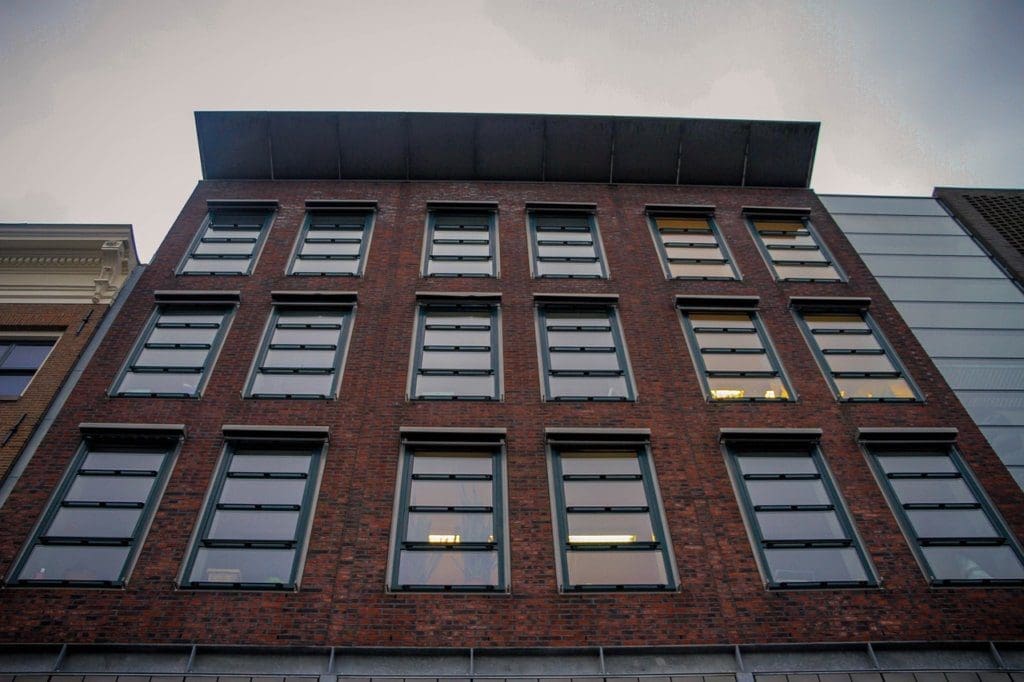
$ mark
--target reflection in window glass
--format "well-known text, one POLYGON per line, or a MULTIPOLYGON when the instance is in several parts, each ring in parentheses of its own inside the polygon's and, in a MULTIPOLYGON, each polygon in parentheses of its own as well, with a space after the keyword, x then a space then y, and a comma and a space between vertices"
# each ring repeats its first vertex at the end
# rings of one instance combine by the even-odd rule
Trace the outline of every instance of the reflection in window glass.
POLYGON ((720 280, 738 280, 738 274, 713 219, 709 216, 661 215, 649 215, 661 259, 670 278, 720 280))
POLYGON ((534 276, 544 278, 606 278, 607 274, 594 215, 585 211, 573 211, 553 212, 531 211, 529 215, 534 271, 534 276))
POLYGON ((249 275, 256 256, 267 235, 273 212, 269 210, 239 208, 211 210, 179 269, 179 274, 202 275, 249 275))
POLYGON ((8 340, 0 339, 0 397, 19 397, 30 383, 36 372, 42 365, 56 341, 52 339, 24 339, 8 340))
POLYGON ((626 355, 615 308, 609 305, 572 305, 552 304, 538 307, 540 340, 544 377, 545 395, 548 400, 608 400, 612 401, 633 400, 635 395, 627 367, 626 355))
POLYGON ((460 211, 432 210, 428 218, 427 243, 425 251, 426 261, 423 273, 427 276, 458 277, 472 277, 495 276, 497 272, 496 245, 496 215, 494 211, 465 212, 460 211))
POLYGON ((500 397, 498 306, 492 303, 422 303, 418 310, 415 353, 413 360, 410 398, 415 399, 452 400, 494 400, 500 397))
POLYGON ((359 276, 362 272, 371 231, 372 211, 350 211, 318 210, 308 212, 298 239, 298 244, 288 273, 294 275, 329 276, 359 276))
POLYGON ((788 218, 773 218, 750 216, 748 220, 759 247, 779 281, 844 281, 844 277, 806 218, 799 216, 788 218))

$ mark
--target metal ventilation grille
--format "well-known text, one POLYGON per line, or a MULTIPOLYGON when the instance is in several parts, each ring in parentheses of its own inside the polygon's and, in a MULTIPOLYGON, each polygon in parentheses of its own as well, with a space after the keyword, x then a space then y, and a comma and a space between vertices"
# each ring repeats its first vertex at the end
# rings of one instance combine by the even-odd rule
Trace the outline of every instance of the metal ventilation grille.
POLYGON ((964 194, 963 198, 1017 251, 1024 257, 1024 194, 964 194))

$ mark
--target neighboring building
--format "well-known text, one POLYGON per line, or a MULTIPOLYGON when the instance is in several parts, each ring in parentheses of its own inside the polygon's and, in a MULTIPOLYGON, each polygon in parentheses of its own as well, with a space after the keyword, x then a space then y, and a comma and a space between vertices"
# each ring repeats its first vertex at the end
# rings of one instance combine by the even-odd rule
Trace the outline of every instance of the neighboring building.
POLYGON ((818 130, 814 123, 519 115, 198 113, 203 177, 125 304, 117 328, 100 349, 0 516, 0 565, 3 569, 0 669, 62 681, 88 673, 164 682, 193 676, 430 679, 645 678, 753 682, 909 681, 1004 682, 1024 671, 1024 496, 854 249, 808 186, 818 130))
POLYGON ((1024 191, 937 189, 934 197, 880 197, 845 195, 824 195, 820 198, 891 299, 960 400, 1016 480, 1024 488, 1024 294, 1020 278, 1024 257, 1017 249, 1024 231, 1024 191))
POLYGON ((73 370, 120 290, 138 263, 131 225, 0 224, 0 481, 7 475, 13 463, 19 459, 61 387, 78 378, 73 370))

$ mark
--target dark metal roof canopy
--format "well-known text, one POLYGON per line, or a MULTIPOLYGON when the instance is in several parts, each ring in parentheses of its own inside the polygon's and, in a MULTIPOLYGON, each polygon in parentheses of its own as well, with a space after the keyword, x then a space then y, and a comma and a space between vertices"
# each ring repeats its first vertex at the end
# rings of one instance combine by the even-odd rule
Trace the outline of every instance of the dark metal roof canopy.
POLYGON ((342 179, 542 181, 808 187, 820 124, 816 122, 785 122, 706 119, 555 115, 357 112, 196 112, 196 126, 204 179, 342 179))

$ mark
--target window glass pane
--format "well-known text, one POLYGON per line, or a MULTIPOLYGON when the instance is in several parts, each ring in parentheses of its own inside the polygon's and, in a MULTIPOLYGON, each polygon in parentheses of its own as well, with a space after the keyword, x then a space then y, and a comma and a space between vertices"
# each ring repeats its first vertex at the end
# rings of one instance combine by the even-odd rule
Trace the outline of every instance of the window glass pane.
POLYGON ((735 279, 735 274, 729 264, 699 263, 670 263, 669 267, 672 277, 710 277, 735 279))
POLYGON ((272 344, 318 345, 334 345, 338 343, 340 329, 277 329, 273 333, 272 344))
POLYGON ((413 479, 410 485, 409 506, 448 507, 459 507, 463 506, 482 507, 489 507, 493 505, 492 492, 493 483, 489 480, 419 480, 413 479))
POLYGON ((325 260, 321 259, 313 260, 303 260, 299 259, 296 263, 293 269, 293 274, 354 274, 358 272, 359 265, 358 261, 352 260, 325 260))
MULTIPOLYGON (((204 255, 243 255, 248 257, 252 252, 255 242, 244 241, 242 242, 214 242, 204 241, 195 248, 194 253, 204 255)), ((212 237, 219 238, 222 236, 211 231, 208 234, 212 237)), ((236 235, 230 235, 232 238, 236 235)))
POLYGON ((418 452, 413 459, 412 473, 477 474, 492 474, 492 465, 491 455, 480 453, 475 456, 455 454, 448 456, 428 455, 418 452))
POLYGON ((425 350, 422 355, 421 368, 428 369, 473 370, 487 370, 491 369, 492 356, 490 352, 470 351, 441 351, 425 350))
POLYGON ((263 479, 227 478, 224 483, 219 502, 238 504, 280 504, 301 505, 307 480, 299 479, 263 479))
POLYGON ((0 375, 0 395, 7 396, 20 396, 31 381, 34 376, 28 375, 0 375))
POLYGON ((446 550, 444 551, 401 551, 399 558, 398 584, 403 585, 421 585, 442 586, 446 585, 473 586, 498 586, 498 554, 493 551, 470 551, 446 550))
POLYGON ((847 535, 834 511, 802 511, 798 512, 757 512, 756 517, 764 540, 813 540, 844 539, 847 535))
POLYGON ((858 314, 824 313, 809 313, 802 316, 812 330, 820 329, 841 330, 869 330, 870 328, 863 318, 858 314))
POLYGON ((914 399, 915 395, 906 381, 901 378, 836 378, 835 382, 843 399, 858 398, 889 398, 914 399))
POLYGON ((538 276, 561 275, 582 276, 603 276, 603 270, 600 262, 575 262, 553 261, 538 261, 536 265, 538 276))
POLYGON ((233 274, 245 274, 251 261, 248 259, 219 259, 213 258, 195 259, 193 258, 186 262, 182 270, 185 273, 210 273, 233 274))
POLYGON ((589 228, 589 221, 587 215, 577 214, 563 214, 547 215, 539 214, 532 217, 535 223, 538 228, 555 228, 566 227, 589 228))
POLYGON ((780 583, 834 582, 837 581, 864 581, 869 580, 855 548, 801 548, 799 549, 765 549, 764 553, 773 581, 780 583))
POLYGON ((473 396, 483 396, 492 398, 496 396, 495 377, 490 375, 421 375, 416 377, 414 395, 418 397, 473 396))
POLYGON ((900 501, 905 504, 918 503, 974 503, 976 499, 962 479, 889 479, 890 484, 896 493, 900 501))
POLYGON ((52 348, 53 342, 43 345, 15 343, 14 347, 4 359, 0 368, 7 370, 35 370, 41 366, 52 348))
POLYGON ((618 370, 620 367, 617 352, 566 352, 552 351, 550 357, 551 370, 618 370))
POLYGON ((776 399, 786 399, 790 397, 781 379, 777 377, 707 377, 711 400, 730 400, 759 398, 771 400, 776 399))
MULTIPOLYGON (((302 255, 337 255, 358 256, 361 250, 362 244, 358 242, 307 242, 302 245, 301 251, 302 255)), ((316 232, 314 239, 327 239, 331 238, 331 232, 316 232)))
POLYGON ((765 505, 818 505, 831 503, 821 480, 773 480, 769 481, 747 480, 745 482, 752 504, 756 506, 765 505))
POLYGON ((110 581, 119 581, 131 548, 120 546, 57 546, 37 545, 31 551, 18 576, 19 580, 110 581))
POLYGON ((425 329, 423 345, 430 346, 437 345, 460 346, 491 346, 491 330, 455 330, 425 329))
POLYGON ((892 455, 880 456, 876 459, 885 473, 933 473, 956 472, 956 467, 950 458, 944 454, 933 456, 922 455, 918 456, 904 456, 892 455))
POLYGON ((710 229, 706 218, 698 217, 656 217, 655 222, 658 228, 670 230, 675 229, 696 229, 703 230, 710 229))
POLYGON ((756 333, 722 333, 696 332, 696 338, 700 348, 740 348, 744 349, 753 348, 762 348, 763 346, 759 337, 756 333))
MULTIPOLYGON (((162 321, 152 331, 148 339, 149 343, 170 344, 212 344, 218 332, 218 328, 202 328, 160 327, 166 322, 162 321)), ((219 316, 216 324, 219 324, 221 318, 219 316)))
POLYGON ((146 501, 155 480, 153 477, 97 476, 84 476, 78 475, 74 480, 65 498, 69 501, 106 502, 132 502, 141 503, 146 501))
POLYGON ((483 239, 484 243, 476 243, 477 239, 473 238, 473 243, 451 243, 462 238, 460 233, 449 234, 439 231, 435 231, 435 236, 431 246, 431 256, 469 256, 490 257, 490 244, 483 239))
POLYGON ((211 539, 234 539, 286 541, 295 539, 299 515, 299 511, 260 511, 218 510, 214 514, 207 537, 211 539))
POLYGON ((158 471, 164 461, 165 453, 108 452, 91 451, 87 456, 81 469, 117 470, 158 471))
POLYGON ((892 372, 896 371, 891 361, 883 354, 827 354, 825 358, 833 372, 892 372))
POLYGON ((813 266, 800 266, 776 265, 775 269, 779 279, 810 279, 828 281, 840 281, 841 279, 839 275, 833 267, 829 266, 821 267, 813 266))
POLYGON ((708 371, 773 371, 773 367, 766 353, 702 353, 702 359, 708 371))
POLYGON ((718 241, 713 233, 709 229, 699 232, 665 231, 660 232, 660 237, 664 245, 669 248, 674 244, 708 244, 718 246, 718 241))
POLYGON ((671 246, 666 248, 667 257, 674 259, 722 259, 722 254, 718 248, 688 247, 679 247, 671 246))
POLYGON ((330 396, 332 391, 333 375, 329 374, 312 375, 308 374, 269 374, 265 373, 256 375, 253 380, 251 391, 252 395, 311 395, 321 397, 330 396))
POLYGON ((794 457, 770 456, 737 456, 736 460, 741 472, 745 474, 817 474, 818 470, 811 456, 802 455, 794 457))
POLYGON ((549 346, 581 347, 591 347, 614 348, 615 342, 611 331, 552 331, 547 332, 549 346))
POLYGON ((628 398, 628 389, 625 377, 620 376, 604 377, 580 377, 550 376, 549 380, 551 397, 593 397, 628 398))
POLYGON ((931 546, 920 548, 936 578, 940 580, 957 580, 1024 579, 1024 568, 1013 550, 1007 546, 980 546, 958 547, 931 546))
POLYGON ((163 367, 186 368, 202 368, 209 354, 209 349, 194 350, 178 349, 158 349, 146 348, 139 355, 134 364, 138 367, 163 367))
POLYGON ((255 584, 285 584, 291 582, 292 568, 296 551, 292 549, 256 549, 212 548, 200 547, 197 551, 189 578, 190 582, 236 584, 240 583, 255 584))
POLYGON ((609 316, 605 309, 591 310, 582 309, 569 311, 561 310, 555 310, 545 311, 545 315, 548 325, 598 326, 610 326, 609 316))
POLYGON ((941 271, 944 276, 952 278, 978 277, 1000 279, 1006 276, 986 255, 952 257, 912 255, 861 255, 871 271, 876 277, 891 276, 930 276, 941 271))
POLYGON ((310 368, 321 369, 333 369, 336 357, 336 350, 280 350, 270 349, 265 355, 261 366, 267 368, 297 368, 306 369, 310 368))
POLYGON ((649 513, 567 513, 567 521, 570 544, 625 544, 639 542, 651 542, 657 540, 652 527, 649 513))
POLYGON ((568 567, 568 582, 572 585, 666 585, 668 581, 662 552, 656 550, 606 551, 597 550, 577 551, 567 550, 566 555, 568 567))
POLYGON ((136 373, 130 372, 125 374, 118 390, 122 393, 159 394, 194 395, 198 392, 198 385, 202 377, 200 373, 175 374, 167 373, 136 373))
POLYGON ((305 473, 309 471, 311 458, 309 455, 289 454, 282 455, 272 454, 241 454, 242 451, 236 449, 229 466, 229 472, 248 472, 253 473, 257 472, 280 473, 305 473))
POLYGON ((646 492, 642 481, 638 480, 604 480, 596 481, 574 480, 563 480, 565 503, 567 507, 622 507, 647 506, 646 492))
POLYGON ((142 511, 138 509, 108 508, 66 508, 60 508, 45 532, 46 536, 57 537, 131 538, 142 511))
POLYGON ((931 538, 980 537, 998 537, 998 533, 981 510, 907 510, 907 515, 918 537, 931 538))
POLYGON ((424 314, 427 325, 476 325, 490 326, 491 322, 491 316, 489 311, 482 311, 468 310, 460 312, 448 312, 433 310, 427 310, 424 314))
POLYGON ((454 544, 462 542, 494 542, 493 514, 489 513, 418 512, 409 512, 405 540, 412 542, 425 542, 441 544, 454 544))
MULTIPOLYGON (((822 350, 845 349, 845 350, 864 349, 872 350, 880 348, 877 340, 872 333, 866 334, 814 334, 814 340, 822 350)), ((828 355, 830 360, 834 355, 828 355)))
POLYGON ((796 262, 805 263, 826 263, 829 259, 821 252, 816 250, 802 249, 770 248, 768 253, 774 263, 781 263, 785 266, 786 262, 797 266, 796 262))
POLYGON ((486 261, 467 260, 461 261, 448 261, 432 260, 428 263, 427 274, 467 274, 488 275, 493 272, 493 261, 486 261))
POLYGON ((564 245, 542 244, 538 246, 537 256, 543 258, 552 257, 591 258, 595 257, 594 245, 582 242, 569 245, 564 245))
POLYGON ((635 453, 631 452, 613 453, 597 452, 590 456, 566 455, 561 457, 561 465, 563 473, 568 475, 579 474, 610 475, 637 475, 641 474, 640 465, 635 453))
MULTIPOLYGON (((813 247, 817 248, 817 244, 812 236, 808 234, 796 234, 776 235, 762 234, 761 239, 767 247, 780 246, 786 246, 813 247)), ((811 248, 806 250, 810 252, 811 248)))

